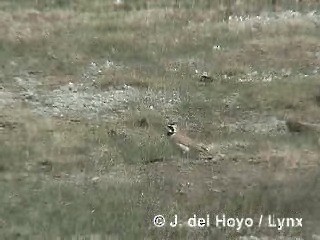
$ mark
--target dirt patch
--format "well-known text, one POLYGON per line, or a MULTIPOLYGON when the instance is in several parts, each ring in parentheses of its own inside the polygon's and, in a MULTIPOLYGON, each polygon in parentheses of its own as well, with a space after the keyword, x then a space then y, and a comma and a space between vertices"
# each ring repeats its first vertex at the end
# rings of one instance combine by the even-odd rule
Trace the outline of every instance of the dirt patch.
MULTIPOLYGON (((125 84, 111 88, 107 90, 103 91, 96 86, 95 82, 103 67, 95 63, 90 63, 79 81, 75 82, 69 82, 58 87, 59 82, 64 83, 68 80, 63 76, 60 81, 58 77, 54 78, 55 82, 50 83, 56 87, 52 90, 43 87, 43 82, 39 77, 28 74, 14 78, 21 90, 20 95, 22 99, 30 105, 35 113, 44 116, 67 117, 95 119, 99 118, 108 119, 113 119, 119 116, 131 107, 137 106, 138 110, 144 108, 156 111, 161 111, 168 108, 171 108, 180 102, 180 95, 176 92, 155 91, 150 89, 141 89, 129 86, 125 84)), ((114 66, 107 61, 108 67, 114 66)))

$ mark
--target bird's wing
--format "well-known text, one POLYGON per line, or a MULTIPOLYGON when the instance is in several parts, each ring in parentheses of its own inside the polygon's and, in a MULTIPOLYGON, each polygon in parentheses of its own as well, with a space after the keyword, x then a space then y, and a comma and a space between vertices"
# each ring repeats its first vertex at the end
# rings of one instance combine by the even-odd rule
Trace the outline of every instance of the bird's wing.
POLYGON ((174 137, 174 141, 175 139, 176 143, 185 145, 189 147, 194 145, 193 140, 189 137, 185 135, 181 134, 177 134, 174 137))

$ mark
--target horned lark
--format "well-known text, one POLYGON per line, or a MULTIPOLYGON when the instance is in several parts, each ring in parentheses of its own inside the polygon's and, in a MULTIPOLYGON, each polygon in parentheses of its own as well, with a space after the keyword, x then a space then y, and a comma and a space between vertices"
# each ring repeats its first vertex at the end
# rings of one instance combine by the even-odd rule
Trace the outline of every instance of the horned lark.
POLYGON ((188 153, 192 150, 195 150, 199 152, 208 152, 208 150, 203 144, 197 143, 189 137, 179 130, 176 123, 171 123, 167 125, 167 136, 171 139, 173 143, 179 147, 182 151, 184 153, 188 153))
POLYGON ((213 82, 213 78, 210 76, 209 76, 207 72, 203 72, 203 73, 200 77, 200 82, 209 83, 209 82, 213 82))

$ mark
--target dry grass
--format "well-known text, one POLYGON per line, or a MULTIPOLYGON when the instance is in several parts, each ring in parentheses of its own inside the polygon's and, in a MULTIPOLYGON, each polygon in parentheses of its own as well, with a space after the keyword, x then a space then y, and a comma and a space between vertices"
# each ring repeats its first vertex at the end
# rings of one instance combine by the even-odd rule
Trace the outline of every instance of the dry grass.
MULTIPOLYGON (((319 198, 318 167, 319 150, 317 134, 294 134, 274 130, 275 134, 269 133, 261 120, 272 115, 283 121, 289 116, 317 124, 320 111, 314 96, 319 79, 320 45, 317 21, 311 15, 287 16, 291 12, 267 13, 273 6, 265 1, 232 1, 231 9, 225 1, 181 1, 177 7, 173 1, 131 1, 126 8, 115 8, 112 1, 16 1, 0 2, 0 62, 2 69, 0 76, 0 205, 0 235, 6 239, 29 238, 43 239, 81 237, 104 239, 237 239, 241 236, 250 235, 275 237, 281 235, 310 239, 312 234, 319 234, 319 198), (172 96, 170 106, 159 107, 154 103, 129 103, 125 111, 113 118, 96 114, 96 118, 89 120, 79 111, 79 117, 40 115, 33 109, 42 103, 35 96, 25 99, 22 92, 29 91, 49 93, 70 83, 96 88, 94 94, 108 93, 127 84, 142 93, 146 90, 160 97, 153 101, 162 101, 165 94, 172 96), (269 228, 244 229, 239 232, 229 229, 154 228, 152 218, 157 214, 168 216, 179 215, 184 221, 194 213, 201 214, 227 213, 231 216, 256 217, 262 214, 276 214, 280 217, 303 217, 305 226, 298 229, 287 229, 280 233, 269 228), (175 119, 190 130, 189 135, 209 145, 215 161, 188 160, 165 139, 164 124, 175 119), (200 74, 205 71, 213 78, 213 82, 204 83, 200 81, 200 74), (92 65, 100 67, 98 74, 88 71, 92 65), (25 79, 25 86, 17 85, 16 77, 25 79), (242 22, 235 16, 246 17, 242 22), (260 19, 255 16, 263 11, 260 19)), ((295 1, 283 1, 282 10, 297 8, 295 1)), ((302 12, 311 9, 310 2, 301 4, 302 12)))

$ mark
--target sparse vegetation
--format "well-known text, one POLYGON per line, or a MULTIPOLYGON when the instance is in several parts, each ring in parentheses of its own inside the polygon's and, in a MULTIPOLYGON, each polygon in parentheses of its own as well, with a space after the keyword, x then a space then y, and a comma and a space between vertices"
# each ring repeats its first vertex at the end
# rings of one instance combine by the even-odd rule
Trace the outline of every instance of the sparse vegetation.
POLYGON ((169 1, 141 0, 118 2, 98 0, 53 1, 45 0, 0 1, 0 205, 0 239, 251 239, 255 236, 259 239, 280 239, 280 236, 308 239, 320 235, 319 222, 320 199, 319 182, 319 131, 289 131, 285 121, 292 118, 315 125, 319 123, 318 83, 320 75, 320 4, 316 1, 224 1, 169 1), (274 214, 279 217, 292 217, 303 218, 303 228, 287 228, 281 232, 267 226, 247 228, 237 231, 232 228, 211 228, 196 229, 185 226, 186 220, 194 214, 202 215, 224 213, 231 217, 251 217, 256 220, 261 215, 274 214), (191 136, 208 144, 213 160, 188 159, 166 140, 164 126, 169 121, 178 121, 180 125, 188 129, 191 136), (157 228, 153 225, 153 217, 158 214, 172 218, 176 213, 181 219, 181 226, 157 228), (201 81, 202 72, 207 72, 211 81, 201 81))

